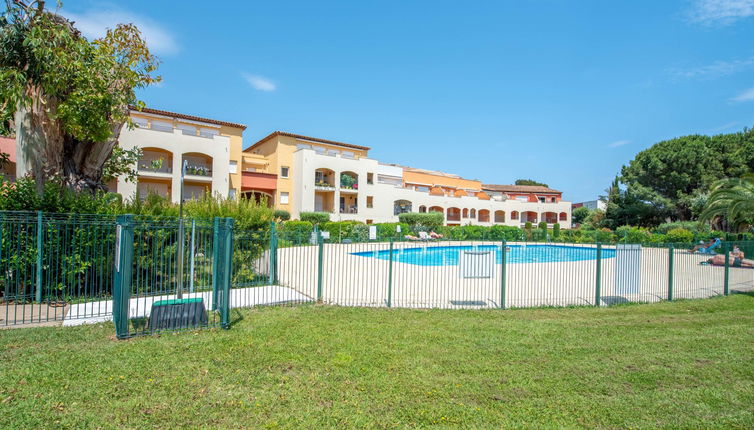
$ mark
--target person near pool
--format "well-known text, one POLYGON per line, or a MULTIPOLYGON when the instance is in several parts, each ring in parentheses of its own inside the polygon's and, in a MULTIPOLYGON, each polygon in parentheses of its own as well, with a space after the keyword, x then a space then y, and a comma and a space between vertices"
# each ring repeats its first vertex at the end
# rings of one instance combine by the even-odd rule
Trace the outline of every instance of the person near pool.
POLYGON ((721 238, 714 238, 709 240, 709 242, 705 243, 701 243, 695 246, 688 252, 693 253, 699 251, 703 253, 710 253, 715 248, 720 246, 721 238))
POLYGON ((744 254, 736 244, 732 251, 726 256, 722 254, 719 254, 711 258, 706 261, 710 265, 724 266, 727 256, 729 264, 732 267, 747 267, 754 268, 754 260, 746 259, 744 254))

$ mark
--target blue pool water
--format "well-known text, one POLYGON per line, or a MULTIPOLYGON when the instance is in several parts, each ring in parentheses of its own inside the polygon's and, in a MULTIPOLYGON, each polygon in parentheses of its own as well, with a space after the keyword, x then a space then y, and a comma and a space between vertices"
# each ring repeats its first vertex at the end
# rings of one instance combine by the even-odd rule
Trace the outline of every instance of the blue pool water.
MULTIPOLYGON (((499 245, 451 246, 433 246, 426 246, 398 249, 393 250, 393 261, 424 266, 449 266, 458 265, 460 251, 494 251, 497 265, 502 263, 502 257, 499 245)), ((592 260, 596 259, 596 248, 561 245, 508 245, 509 250, 506 256, 506 263, 561 262, 592 260)), ((380 250, 351 253, 354 255, 389 260, 390 256, 390 250, 380 250)), ((615 256, 615 249, 602 249, 602 258, 611 258, 615 256)))

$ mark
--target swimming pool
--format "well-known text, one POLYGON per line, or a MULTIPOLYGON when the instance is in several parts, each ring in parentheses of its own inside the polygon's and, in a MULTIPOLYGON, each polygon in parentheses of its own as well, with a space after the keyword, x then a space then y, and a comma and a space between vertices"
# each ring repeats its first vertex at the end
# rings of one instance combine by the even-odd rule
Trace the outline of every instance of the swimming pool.
MULTIPOLYGON (((435 246, 425 246, 397 249, 393 250, 393 261, 423 266, 451 266, 458 265, 460 251, 494 251, 496 263, 501 265, 502 259, 499 245, 435 246)), ((508 245, 509 250, 506 256, 506 263, 521 263, 566 262, 590 260, 596 259, 597 248, 560 245, 508 245)), ((390 250, 356 252, 351 255, 388 260, 390 259, 390 250)), ((602 258, 611 258, 615 256, 615 250, 602 248, 602 258)))

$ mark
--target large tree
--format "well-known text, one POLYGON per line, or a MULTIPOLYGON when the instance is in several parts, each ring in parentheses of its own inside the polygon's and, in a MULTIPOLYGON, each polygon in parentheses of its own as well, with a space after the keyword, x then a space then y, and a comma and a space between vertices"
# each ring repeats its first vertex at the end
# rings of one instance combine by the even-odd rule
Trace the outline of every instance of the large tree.
POLYGON ((754 170, 754 133, 746 128, 743 132, 713 136, 691 135, 660 142, 641 152, 626 166, 622 168, 620 180, 627 188, 626 200, 622 204, 630 203, 656 220, 667 218, 674 220, 690 220, 699 214, 693 210, 699 206, 697 202, 708 192, 713 183, 725 177, 737 177, 754 170))
POLYGON ((728 223, 731 228, 738 230, 744 230, 754 225, 754 174, 747 174, 739 178, 724 179, 714 184, 712 191, 708 198, 705 210, 701 214, 700 219, 704 221, 724 221, 728 223))
POLYGON ((138 29, 132 24, 122 24, 108 30, 104 37, 90 41, 83 37, 72 22, 46 9, 44 0, 28 3, 18 0, 6 0, 0 19, 0 121, 6 130, 14 133, 17 140, 17 156, 22 168, 28 168, 40 189, 46 181, 59 180, 75 191, 94 191, 103 188, 103 174, 123 169, 106 166, 124 125, 130 126, 129 105, 144 106, 136 99, 135 90, 160 80, 153 74, 159 62, 150 52, 138 29))

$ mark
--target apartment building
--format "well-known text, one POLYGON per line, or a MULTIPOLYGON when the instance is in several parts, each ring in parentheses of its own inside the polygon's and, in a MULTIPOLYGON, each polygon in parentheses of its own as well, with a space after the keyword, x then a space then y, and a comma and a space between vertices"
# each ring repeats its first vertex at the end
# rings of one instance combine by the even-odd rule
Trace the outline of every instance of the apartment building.
POLYGON ((7 162, 1 165, 0 166, 0 177, 7 181, 14 181, 16 176, 16 143, 14 138, 4 137, 0 136, 0 153, 7 154, 8 158, 7 162))
POLYGON ((551 225, 558 223, 565 228, 570 226, 571 204, 562 200, 562 192, 545 187, 483 184, 477 180, 467 179, 452 174, 380 162, 368 157, 369 147, 289 133, 276 131, 247 148, 243 153, 242 184, 241 196, 267 201, 271 206, 289 211, 295 219, 304 211, 321 211, 331 213, 332 220, 354 220, 369 223, 398 221, 398 214, 409 212, 438 212, 443 214, 447 225, 490 225, 501 224, 515 226, 544 221, 551 225))
POLYGON ((137 183, 126 182, 122 177, 108 187, 127 198, 137 195, 143 199, 150 191, 169 198, 174 202, 181 201, 181 169, 185 166, 183 189, 183 199, 196 198, 206 193, 227 198, 236 198, 242 190, 241 162, 242 154, 242 134, 246 126, 239 124, 149 108, 131 111, 131 117, 136 126, 132 129, 123 129, 118 143, 123 149, 141 148, 143 154, 136 167, 138 174, 137 183))

